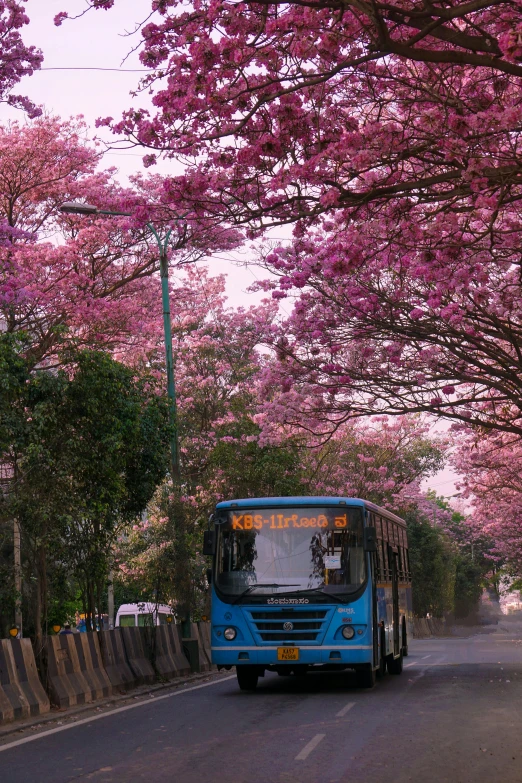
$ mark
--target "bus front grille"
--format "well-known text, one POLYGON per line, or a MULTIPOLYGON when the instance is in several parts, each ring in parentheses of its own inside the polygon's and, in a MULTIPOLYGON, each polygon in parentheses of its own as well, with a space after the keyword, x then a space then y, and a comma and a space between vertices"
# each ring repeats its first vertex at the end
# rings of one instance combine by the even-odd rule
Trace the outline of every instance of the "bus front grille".
POLYGON ((260 642, 277 642, 283 644, 292 644, 300 642, 320 642, 326 628, 326 622, 329 610, 310 610, 298 611, 275 609, 267 611, 250 610, 250 615, 254 632, 260 642))

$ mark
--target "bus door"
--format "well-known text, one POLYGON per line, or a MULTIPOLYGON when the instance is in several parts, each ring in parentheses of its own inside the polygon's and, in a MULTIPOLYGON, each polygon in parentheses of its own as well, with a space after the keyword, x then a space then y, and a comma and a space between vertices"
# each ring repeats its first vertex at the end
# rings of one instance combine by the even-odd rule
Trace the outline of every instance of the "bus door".
POLYGON ((398 656, 400 652, 400 613, 399 609, 398 564, 398 549, 389 545, 388 553, 392 579, 393 622, 393 652, 394 656, 398 656))

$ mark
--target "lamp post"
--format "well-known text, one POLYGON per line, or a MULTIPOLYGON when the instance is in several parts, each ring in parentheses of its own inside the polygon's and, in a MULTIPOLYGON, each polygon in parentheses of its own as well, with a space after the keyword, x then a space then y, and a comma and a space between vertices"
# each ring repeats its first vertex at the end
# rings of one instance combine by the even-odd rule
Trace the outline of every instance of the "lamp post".
MULTIPOLYGON (((162 292, 163 318, 167 381, 167 392, 169 400, 170 421, 172 428, 172 434, 170 446, 171 454, 171 473, 173 482, 179 482, 180 476, 180 469, 177 422, 177 407, 174 376, 172 344, 171 318, 168 279, 168 263, 167 248, 173 229, 168 230, 165 236, 161 237, 152 224, 148 221, 147 226, 155 238, 159 249, 160 273, 162 292)), ((69 214, 88 215, 97 214, 111 216, 123 216, 132 217, 131 213, 98 209, 96 206, 77 202, 66 202, 58 209, 63 213, 69 214)))

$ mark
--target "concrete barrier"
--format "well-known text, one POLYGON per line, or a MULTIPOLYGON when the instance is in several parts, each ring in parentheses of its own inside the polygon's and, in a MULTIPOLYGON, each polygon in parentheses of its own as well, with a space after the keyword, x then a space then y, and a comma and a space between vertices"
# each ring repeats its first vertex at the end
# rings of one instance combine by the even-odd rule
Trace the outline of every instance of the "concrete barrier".
POLYGON ((446 631, 446 625, 444 620, 439 618, 430 618, 428 621, 429 627, 433 635, 441 636, 439 635, 445 635, 446 631))
MULTIPOLYGON (((198 640, 199 668, 200 672, 206 672, 211 670, 212 665, 210 655, 210 644, 207 644, 207 649, 205 649, 205 630, 199 626, 211 626, 207 623, 191 623, 191 638, 198 640)), ((210 642, 210 635, 207 640, 210 642)))
POLYGON ((156 626, 155 666, 158 673, 167 679, 187 675, 191 673, 190 665, 182 649, 180 631, 179 626, 171 624, 156 626))
POLYGON ((444 636, 447 632, 445 621, 439 618, 414 618, 413 624, 414 626, 414 638, 420 639, 429 638, 436 636, 444 636))
POLYGON ((107 673, 103 667, 97 634, 93 633, 63 634, 46 639, 48 683, 52 701, 60 707, 67 707, 91 702, 112 695, 113 689, 107 673))
POLYGON ((145 631, 149 629, 134 627, 124 627, 120 629, 124 645, 127 661, 134 676, 135 684, 150 684, 154 682, 155 678, 155 672, 148 653, 148 647, 145 635, 145 631))
POLYGON ((210 666, 210 669, 216 669, 217 667, 212 664, 211 643, 211 626, 210 622, 199 621, 198 625, 199 629, 199 633, 203 649, 204 654, 210 666))
POLYGON ((40 715, 49 712, 50 706, 49 700, 39 680, 32 647, 29 639, 0 640, 0 725, 17 719, 40 715))
POLYGON ((427 619, 423 618, 414 618, 413 625, 414 634, 414 638, 420 639, 424 638, 428 638, 432 636, 431 630, 428 625, 427 619))
POLYGON ((106 672, 114 689, 125 690, 134 687, 137 683, 135 675, 130 667, 126 656, 124 644, 120 627, 113 630, 107 630, 98 632, 98 636, 103 663, 106 672))

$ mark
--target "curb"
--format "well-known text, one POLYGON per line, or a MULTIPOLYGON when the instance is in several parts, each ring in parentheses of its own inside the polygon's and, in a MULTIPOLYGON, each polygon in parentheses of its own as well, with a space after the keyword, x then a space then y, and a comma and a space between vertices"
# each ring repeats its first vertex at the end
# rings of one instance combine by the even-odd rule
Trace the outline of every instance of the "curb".
POLYGON ((65 719, 104 707, 118 704, 125 701, 130 701, 160 691, 175 689, 181 686, 205 680, 218 679, 223 673, 215 671, 196 674, 171 681, 154 685, 142 686, 127 692, 101 699, 79 706, 68 708, 51 708, 51 713, 30 719, 16 721, 0 729, 0 741, 10 735, 23 732, 27 729, 36 727, 40 728, 48 724, 65 719))

